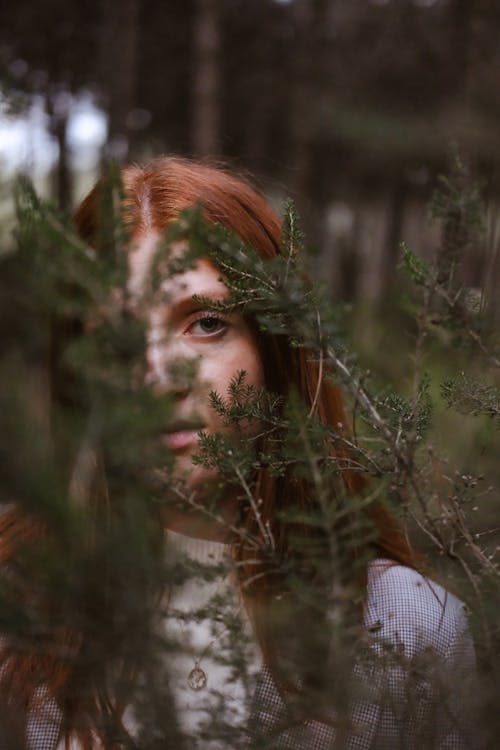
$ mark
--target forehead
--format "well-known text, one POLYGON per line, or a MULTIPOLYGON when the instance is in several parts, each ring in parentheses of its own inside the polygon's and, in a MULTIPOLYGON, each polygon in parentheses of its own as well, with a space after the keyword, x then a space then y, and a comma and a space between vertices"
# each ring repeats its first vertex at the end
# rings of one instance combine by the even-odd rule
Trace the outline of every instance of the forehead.
MULTIPOLYGON (((180 297, 196 295, 222 297, 227 295, 228 291, 221 277, 220 272, 208 258, 200 258, 195 264, 178 273, 174 273, 161 281, 160 287, 167 300, 180 297)), ((133 298, 138 298, 146 291, 148 279, 151 272, 161 237, 157 232, 150 232, 134 240, 130 249, 128 259, 129 270, 127 288, 133 298)), ((181 259, 186 250, 186 243, 180 242, 171 248, 171 259, 181 259)))

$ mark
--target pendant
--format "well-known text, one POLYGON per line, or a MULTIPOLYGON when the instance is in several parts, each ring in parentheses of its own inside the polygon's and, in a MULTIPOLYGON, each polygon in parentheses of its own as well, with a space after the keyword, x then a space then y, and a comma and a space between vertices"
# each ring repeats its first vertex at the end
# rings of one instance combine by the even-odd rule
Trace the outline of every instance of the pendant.
POLYGON ((204 670, 197 664, 190 672, 187 678, 187 682, 190 689, 194 691, 199 691, 205 688, 207 684, 207 676, 204 670))

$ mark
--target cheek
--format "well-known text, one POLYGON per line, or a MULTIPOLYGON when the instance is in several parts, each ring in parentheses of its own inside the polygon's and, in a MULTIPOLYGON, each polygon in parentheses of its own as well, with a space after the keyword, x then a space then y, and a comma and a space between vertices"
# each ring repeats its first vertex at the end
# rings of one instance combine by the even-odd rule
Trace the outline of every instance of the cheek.
POLYGON ((200 379, 204 384, 204 390, 208 399, 208 392, 214 390, 224 398, 228 397, 230 382, 242 371, 246 372, 245 383, 259 389, 265 386, 264 371, 259 353, 253 339, 249 336, 243 341, 239 341, 237 346, 232 346, 221 349, 217 354, 202 362, 200 369, 200 379))
POLYGON ((242 343, 234 350, 228 352, 226 356, 222 356, 217 364, 218 374, 218 390, 226 395, 231 381, 241 370, 246 372, 245 384, 260 388, 264 386, 264 376, 262 363, 256 347, 251 339, 242 343))

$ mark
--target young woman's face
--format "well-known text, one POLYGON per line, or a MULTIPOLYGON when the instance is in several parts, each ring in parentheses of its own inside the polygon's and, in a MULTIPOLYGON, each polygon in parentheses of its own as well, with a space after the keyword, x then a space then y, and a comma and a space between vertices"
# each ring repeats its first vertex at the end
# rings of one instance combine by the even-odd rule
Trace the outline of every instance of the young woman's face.
MULTIPOLYGON (((154 303, 146 304, 143 312, 147 327, 147 381, 158 395, 169 395, 173 400, 173 420, 163 436, 164 443, 175 455, 175 473, 186 482, 187 488, 199 490, 200 495, 215 479, 216 471, 193 463, 192 457, 198 450, 199 430, 209 434, 220 433, 236 440, 242 434, 248 438, 255 434, 258 426, 248 423, 238 426, 226 423, 210 404, 209 393, 214 390, 224 398, 228 396, 228 388, 231 381, 241 370, 246 373, 245 384, 259 388, 264 386, 263 368, 254 334, 240 313, 224 313, 216 312, 194 300, 194 295, 216 301, 224 300, 228 295, 228 290, 220 277, 220 273, 208 259, 200 259, 195 265, 162 281, 154 303)), ((133 298, 139 299, 144 290, 158 242, 158 236, 152 232, 141 237, 131 250, 130 259, 129 291, 133 298)))

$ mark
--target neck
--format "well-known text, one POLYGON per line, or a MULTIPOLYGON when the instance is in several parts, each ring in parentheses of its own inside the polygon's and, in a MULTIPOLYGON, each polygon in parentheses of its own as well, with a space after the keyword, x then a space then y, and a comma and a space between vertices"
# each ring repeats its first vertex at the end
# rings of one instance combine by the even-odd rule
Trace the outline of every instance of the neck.
POLYGON ((165 513, 164 524, 166 529, 197 539, 225 543, 231 543, 234 539, 235 535, 232 530, 231 526, 234 521, 234 514, 227 514, 219 520, 212 519, 207 515, 200 512, 186 512, 170 509, 165 513))

